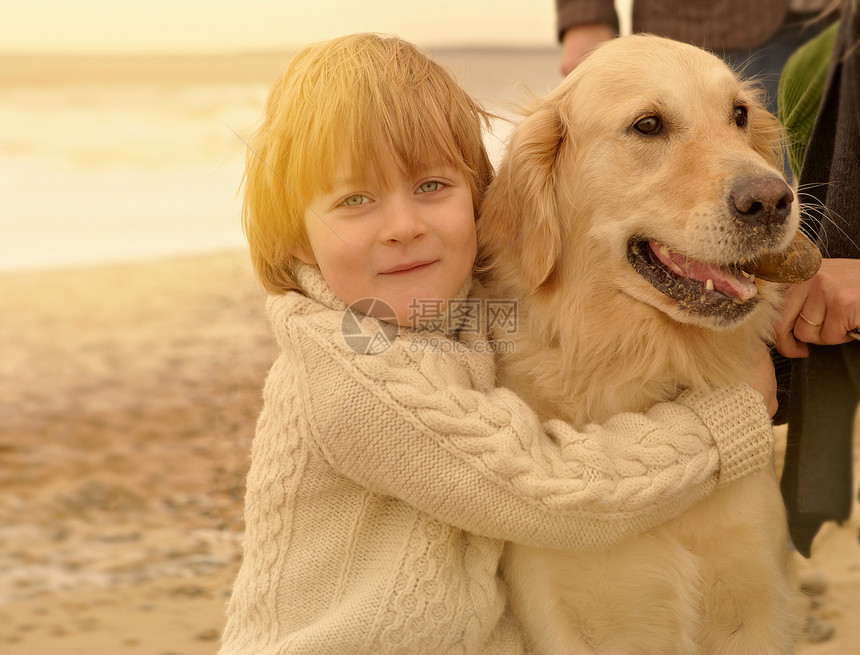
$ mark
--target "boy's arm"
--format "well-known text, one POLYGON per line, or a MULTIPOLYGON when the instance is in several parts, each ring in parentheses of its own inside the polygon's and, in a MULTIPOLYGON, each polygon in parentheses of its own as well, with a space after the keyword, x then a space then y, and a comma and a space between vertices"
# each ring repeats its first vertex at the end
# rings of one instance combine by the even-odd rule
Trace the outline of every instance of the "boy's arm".
POLYGON ((677 403, 660 403, 644 414, 622 414, 579 431, 558 420, 543 424, 518 396, 506 389, 473 390, 452 384, 458 364, 452 355, 412 355, 402 344, 379 356, 361 356, 337 345, 334 335, 304 329, 293 331, 293 343, 302 354, 315 443, 337 471, 377 493, 393 496, 443 521, 475 534, 551 548, 586 549, 605 547, 676 516, 712 492, 717 485, 763 468, 771 460, 771 424, 758 394, 742 384, 711 393, 684 393, 677 403))

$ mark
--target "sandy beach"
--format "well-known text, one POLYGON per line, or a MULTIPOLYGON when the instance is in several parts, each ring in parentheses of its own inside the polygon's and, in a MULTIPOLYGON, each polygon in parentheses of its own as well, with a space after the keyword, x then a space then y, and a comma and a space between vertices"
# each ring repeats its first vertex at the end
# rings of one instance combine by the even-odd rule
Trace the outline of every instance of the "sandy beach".
MULTIPOLYGON (((223 626, 223 609, 241 557, 243 484, 263 380, 276 352, 263 315, 264 297, 252 277, 245 253, 232 251, 212 255, 166 259, 125 265, 0 275, 0 363, 0 486, 0 652, 10 655, 82 654, 198 655, 215 653, 223 626)), ((815 543, 811 561, 797 561, 801 571, 823 577, 827 590, 811 600, 811 613, 837 627, 835 637, 821 644, 802 643, 799 654, 844 654, 859 652, 860 628, 855 616, 860 603, 860 548, 857 512, 845 527, 827 526, 815 543)))
POLYGON ((7 653, 214 653, 223 621, 223 608, 240 556, 244 478, 263 379, 275 353, 263 313, 263 296, 252 279, 245 254, 228 254, 81 270, 3 275, 0 279, 0 363, 0 477, 0 651, 7 653))

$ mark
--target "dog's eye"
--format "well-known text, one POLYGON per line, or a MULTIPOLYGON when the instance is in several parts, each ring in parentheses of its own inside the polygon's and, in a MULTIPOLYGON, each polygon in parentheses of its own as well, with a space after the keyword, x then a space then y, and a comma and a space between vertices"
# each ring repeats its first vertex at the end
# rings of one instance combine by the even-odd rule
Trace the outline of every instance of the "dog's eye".
POLYGON ((634 128, 640 133, 651 136, 659 133, 662 129, 662 122, 660 116, 646 116, 635 123, 634 128))
POLYGON ((744 105, 739 105, 734 108, 733 115, 733 119, 738 127, 742 127, 746 125, 747 121, 747 109, 744 105))

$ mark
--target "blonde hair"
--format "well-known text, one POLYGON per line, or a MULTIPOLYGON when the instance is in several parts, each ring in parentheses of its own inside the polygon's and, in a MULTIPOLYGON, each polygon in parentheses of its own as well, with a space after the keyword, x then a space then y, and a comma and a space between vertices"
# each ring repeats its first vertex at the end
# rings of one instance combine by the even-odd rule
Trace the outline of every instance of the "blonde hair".
POLYGON ((413 173, 423 166, 442 163, 456 167, 470 183, 476 217, 493 172, 483 144, 481 129, 489 125, 489 116, 457 85, 450 73, 418 51, 414 46, 397 38, 368 34, 356 34, 308 46, 296 55, 281 78, 274 83, 267 101, 263 122, 250 141, 246 159, 242 220, 256 274, 266 291, 280 293, 299 288, 292 273, 296 264, 295 251, 310 249, 304 226, 304 211, 316 194, 328 192, 341 157, 348 156, 350 169, 365 177, 374 176, 394 159, 406 173, 413 173))

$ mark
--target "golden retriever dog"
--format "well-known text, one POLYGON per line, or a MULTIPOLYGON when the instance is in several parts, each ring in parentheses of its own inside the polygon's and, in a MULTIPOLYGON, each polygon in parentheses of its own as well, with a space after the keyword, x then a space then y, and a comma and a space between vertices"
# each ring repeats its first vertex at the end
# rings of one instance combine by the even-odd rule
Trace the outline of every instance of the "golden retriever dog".
MULTIPOLYGON (((712 388, 742 379, 754 351, 768 336, 780 296, 779 285, 749 274, 757 272, 779 282, 809 278, 817 264, 786 272, 800 220, 798 205, 782 173, 781 126, 762 106, 756 87, 740 80, 720 59, 698 48, 658 37, 639 35, 613 40, 595 50, 547 98, 537 101, 514 131, 479 219, 479 240, 487 258, 487 273, 496 296, 518 300, 518 325, 513 352, 500 358, 500 384, 518 391, 544 419, 560 418, 580 427, 625 411, 644 411, 657 402, 675 398, 682 388, 712 388)), ((538 653, 627 655, 674 654, 763 655, 793 653, 798 598, 790 574, 786 519, 775 473, 771 468, 727 485, 677 518, 605 550, 567 553, 509 543, 503 564, 513 608, 538 653)))

